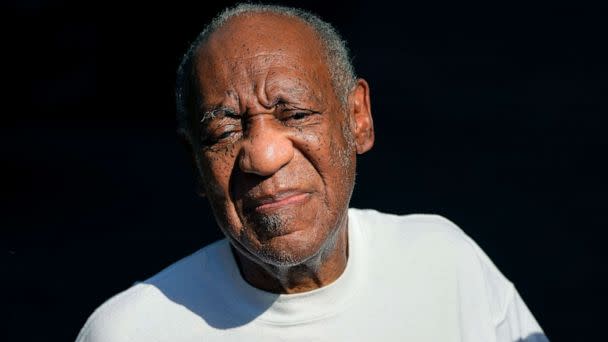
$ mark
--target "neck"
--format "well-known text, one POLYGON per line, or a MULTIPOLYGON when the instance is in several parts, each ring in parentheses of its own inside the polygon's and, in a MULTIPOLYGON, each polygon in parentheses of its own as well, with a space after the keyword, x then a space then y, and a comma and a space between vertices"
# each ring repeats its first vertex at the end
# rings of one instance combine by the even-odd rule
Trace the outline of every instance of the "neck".
POLYGON ((243 255, 238 249, 232 248, 242 275, 245 280, 254 287, 273 293, 289 294, 305 292, 320 288, 334 282, 343 272, 346 267, 348 256, 348 236, 347 221, 345 218, 340 226, 327 240, 323 247, 312 257, 300 264, 289 266, 280 266, 257 262, 243 255))

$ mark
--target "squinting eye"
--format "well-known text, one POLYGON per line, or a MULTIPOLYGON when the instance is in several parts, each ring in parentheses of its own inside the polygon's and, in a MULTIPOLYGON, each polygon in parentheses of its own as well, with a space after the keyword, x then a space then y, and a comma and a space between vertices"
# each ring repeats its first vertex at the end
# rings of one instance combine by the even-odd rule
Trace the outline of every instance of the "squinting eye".
POLYGON ((304 110, 300 111, 288 111, 289 115, 287 115, 280 120, 287 126, 303 126, 313 124, 317 121, 313 119, 320 113, 313 111, 304 110))
POLYGON ((233 134, 237 132, 235 131, 227 131, 219 135, 216 139, 217 140, 222 140, 228 138, 233 134))
POLYGON ((304 112, 298 112, 288 118, 290 119, 297 120, 301 120, 305 118, 311 114, 304 112))
POLYGON ((211 132, 204 136, 202 141, 204 145, 213 145, 217 143, 227 143, 233 140, 241 131, 240 127, 236 126, 230 125, 230 127, 225 127, 222 129, 218 129, 214 132, 211 132))

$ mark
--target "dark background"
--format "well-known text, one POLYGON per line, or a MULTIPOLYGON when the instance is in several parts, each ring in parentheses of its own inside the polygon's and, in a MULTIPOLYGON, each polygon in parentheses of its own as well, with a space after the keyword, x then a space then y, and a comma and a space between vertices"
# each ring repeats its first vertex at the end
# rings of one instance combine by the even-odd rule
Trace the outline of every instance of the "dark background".
MULTIPOLYGON (((336 26, 350 44, 358 74, 370 82, 377 137, 375 149, 360 158, 357 184, 352 205, 397 213, 431 212, 447 216, 478 242, 508 278, 512 280, 552 341, 600 341, 605 334, 607 194, 607 38, 606 9, 586 3, 519 5, 412 4, 396 6, 387 1, 348 2, 310 1, 303 3, 281 2, 310 9, 336 26)), ((184 50, 213 15, 230 2, 188 4, 172 2, 86 5, 59 1, 32 0, 4 3, 1 23, 4 91, 1 129, 2 209, 1 269, 8 340, 72 341, 90 313, 110 296, 220 237, 205 201, 195 195, 191 168, 175 134, 173 86, 175 69, 184 50)))

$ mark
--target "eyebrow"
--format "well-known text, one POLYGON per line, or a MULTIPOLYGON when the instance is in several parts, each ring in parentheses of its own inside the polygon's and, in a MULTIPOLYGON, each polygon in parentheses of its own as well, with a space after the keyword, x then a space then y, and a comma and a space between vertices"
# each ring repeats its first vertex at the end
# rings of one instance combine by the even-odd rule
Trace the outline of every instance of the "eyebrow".
POLYGON ((203 124, 207 121, 217 117, 220 116, 235 116, 233 117, 239 116, 237 112, 233 109, 229 107, 223 106, 217 106, 203 112, 202 119, 201 117, 200 123, 203 124))

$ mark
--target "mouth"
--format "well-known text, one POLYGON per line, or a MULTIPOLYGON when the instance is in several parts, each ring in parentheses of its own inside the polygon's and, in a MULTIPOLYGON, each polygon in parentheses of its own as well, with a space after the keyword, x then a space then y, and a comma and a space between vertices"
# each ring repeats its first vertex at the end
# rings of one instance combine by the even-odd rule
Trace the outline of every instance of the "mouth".
POLYGON ((250 208, 259 213, 267 213, 281 209, 289 206, 300 205, 309 199, 311 194, 307 192, 297 191, 287 191, 274 194, 253 199, 250 204, 250 208))

